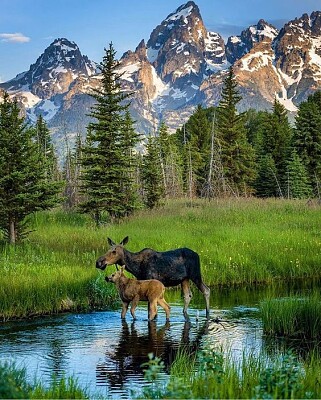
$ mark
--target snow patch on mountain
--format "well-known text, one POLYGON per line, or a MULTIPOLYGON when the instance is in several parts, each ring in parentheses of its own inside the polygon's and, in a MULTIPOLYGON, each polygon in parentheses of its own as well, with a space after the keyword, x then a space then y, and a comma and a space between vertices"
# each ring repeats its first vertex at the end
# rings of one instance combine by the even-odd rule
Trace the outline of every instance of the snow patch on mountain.
POLYGON ((23 104, 24 104, 25 108, 31 108, 38 104, 41 100, 40 98, 29 91, 23 91, 18 93, 21 96, 23 104))
POLYGON ((162 96, 168 90, 170 85, 169 84, 165 84, 162 80, 158 75, 154 67, 152 65, 151 67, 153 83, 156 89, 155 93, 152 99, 150 100, 153 100, 160 96, 162 96))
POLYGON ((318 71, 315 71, 314 76, 315 78, 320 79, 321 79, 321 38, 319 37, 317 38, 313 38, 311 39, 312 45, 309 51, 310 61, 310 65, 316 67, 318 71))
MULTIPOLYGON (((182 18, 184 23, 187 24, 188 22, 187 18, 191 13, 193 9, 193 8, 192 4, 191 6, 184 8, 186 7, 181 7, 175 12, 169 15, 165 21, 165 22, 172 21, 176 21, 181 19, 182 18)), ((170 28, 173 26, 169 25, 168 24, 168 28, 170 28)))
POLYGON ((121 78, 130 82, 134 82, 133 76, 132 75, 137 72, 140 68, 140 63, 137 62, 132 64, 126 65, 118 70, 118 72, 121 76, 121 78))

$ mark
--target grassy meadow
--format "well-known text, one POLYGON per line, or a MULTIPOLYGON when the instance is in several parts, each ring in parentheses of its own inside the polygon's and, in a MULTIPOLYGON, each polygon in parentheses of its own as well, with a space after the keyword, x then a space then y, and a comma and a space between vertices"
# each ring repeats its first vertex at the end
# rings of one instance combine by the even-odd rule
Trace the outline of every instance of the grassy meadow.
POLYGON ((258 282, 269 284, 279 280, 302 278, 321 278, 321 238, 319 233, 321 224, 321 206, 316 204, 308 204, 304 201, 244 199, 225 199, 214 201, 196 200, 192 202, 183 199, 169 202, 157 210, 142 210, 119 223, 106 225, 96 228, 89 217, 75 213, 66 213, 59 210, 36 213, 31 220, 31 233, 23 243, 13 246, 2 243, 0 249, 0 271, 1 275, 0 298, 0 319, 5 320, 70 310, 84 310, 111 307, 117 297, 113 285, 105 285, 103 273, 95 268, 95 260, 107 250, 107 236, 118 242, 128 235, 129 241, 127 248, 131 251, 138 251, 145 247, 150 247, 160 251, 181 247, 189 247, 200 254, 204 281, 209 285, 251 284, 258 282))

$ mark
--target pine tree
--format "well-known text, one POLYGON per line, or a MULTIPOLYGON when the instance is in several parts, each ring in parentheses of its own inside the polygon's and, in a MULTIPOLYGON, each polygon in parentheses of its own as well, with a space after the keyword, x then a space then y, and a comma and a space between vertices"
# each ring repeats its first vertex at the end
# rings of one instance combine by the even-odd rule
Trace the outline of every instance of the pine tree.
POLYGON ((82 210, 92 214, 98 226, 104 213, 110 218, 120 218, 130 213, 134 205, 128 202, 128 189, 131 184, 131 176, 125 172, 128 165, 128 154, 138 139, 133 137, 129 140, 127 133, 131 134, 126 128, 126 117, 129 105, 127 101, 131 93, 124 93, 121 88, 120 81, 121 74, 116 71, 120 64, 115 58, 116 53, 111 42, 99 66, 102 75, 101 88, 94 91, 92 95, 97 102, 92 108, 90 115, 95 120, 88 125, 87 132, 87 140, 83 150, 82 164, 83 168, 82 177, 82 189, 87 199, 81 206, 82 210))
POLYGON ((142 178, 144 191, 143 196, 145 205, 151 209, 156 207, 160 205, 161 201, 165 195, 165 190, 162 177, 162 172, 160 164, 159 150, 159 146, 157 142, 157 138, 149 136, 146 148, 146 153, 143 158, 142 169, 142 178))
POLYGON ((35 211, 47 209, 57 204, 60 185, 55 182, 49 181, 46 171, 47 164, 43 152, 39 151, 38 144, 36 140, 36 129, 27 126, 23 118, 19 117, 20 111, 16 101, 11 102, 7 93, 5 93, 3 101, 0 105, 0 169, 1 173, 0 178, 0 229, 3 233, 5 238, 12 244, 23 238, 27 234, 28 224, 27 217, 35 211))
POLYGON ((300 104, 298 113, 296 119, 293 141, 293 146, 304 165, 308 173, 310 182, 312 183, 315 194, 317 193, 321 180, 321 100, 320 102, 321 92, 317 92, 313 95, 309 96, 307 101, 300 104))
POLYGON ((285 107, 275 99, 272 111, 272 113, 265 113, 265 117, 262 122, 262 141, 261 154, 271 154, 276 168, 276 175, 282 192, 286 193, 286 179, 287 164, 291 151, 291 146, 292 130, 289 123, 285 107))
POLYGON ((268 153, 269 154, 262 155, 259 160, 258 165, 258 173, 255 181, 254 186, 256 190, 256 196, 265 198, 269 197, 277 197, 282 196, 282 192, 280 193, 281 187, 280 189, 279 183, 277 179, 277 171, 274 160, 272 155, 268 153))
POLYGON ((288 186, 287 193, 288 198, 306 198, 310 197, 312 193, 312 189, 308 176, 306 169, 295 150, 293 150, 292 154, 287 166, 287 181, 288 179, 287 186, 288 186))
POLYGON ((245 194, 251 191, 251 185, 255 177, 255 158, 254 151, 247 139, 245 124, 246 122, 244 114, 237 113, 237 105, 241 99, 238 91, 234 73, 231 67, 224 81, 221 97, 217 111, 217 130, 218 136, 221 146, 221 158, 225 176, 234 193, 245 194))
POLYGON ((196 179, 196 193, 200 196, 207 178, 207 174, 208 162, 210 155, 211 127, 211 120, 208 115, 208 111, 201 106, 199 104, 186 125, 189 138, 188 142, 192 160, 192 165, 193 173, 196 179))
POLYGON ((213 110, 204 108, 200 105, 198 105, 195 111, 181 129, 178 129, 175 135, 181 155, 184 174, 183 179, 185 192, 188 192, 190 197, 192 193, 201 196, 204 185, 207 179, 208 166, 208 162, 210 155, 211 131, 213 110))

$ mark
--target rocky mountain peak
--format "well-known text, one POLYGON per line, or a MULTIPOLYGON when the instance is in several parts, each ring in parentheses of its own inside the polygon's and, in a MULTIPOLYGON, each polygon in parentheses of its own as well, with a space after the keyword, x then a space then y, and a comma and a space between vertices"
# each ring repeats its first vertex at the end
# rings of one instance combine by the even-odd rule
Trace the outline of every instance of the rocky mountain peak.
POLYGON ((285 77, 289 83, 291 92, 295 93, 299 84, 300 88, 300 92, 306 96, 309 93, 312 81, 317 87, 321 81, 321 42, 320 38, 321 32, 321 11, 316 11, 310 15, 304 14, 300 17, 286 23, 280 32, 275 42, 276 66, 280 68, 285 77))
POLYGON ((147 56, 149 60, 155 67, 157 72, 165 82, 173 82, 178 78, 189 74, 193 72, 198 73, 200 68, 199 60, 205 45, 205 40, 207 33, 198 8, 193 1, 189 1, 170 14, 153 30, 147 43, 147 56))
POLYGON ((96 73, 96 64, 88 59, 88 57, 82 55, 76 43, 70 41, 64 38, 60 38, 53 41, 39 57, 35 63, 31 65, 28 71, 18 75, 17 77, 7 82, 6 89, 14 90, 28 90, 35 95, 44 98, 48 98, 57 93, 64 93, 68 90, 71 83, 80 76, 88 77, 96 73))
POLYGON ((226 46, 226 52, 227 60, 232 63, 239 59, 249 52, 256 44, 262 41, 267 41, 271 42, 275 39, 278 34, 278 30, 272 25, 268 23, 264 20, 260 19, 256 25, 252 25, 248 28, 242 31, 240 36, 233 36, 229 37, 226 46))

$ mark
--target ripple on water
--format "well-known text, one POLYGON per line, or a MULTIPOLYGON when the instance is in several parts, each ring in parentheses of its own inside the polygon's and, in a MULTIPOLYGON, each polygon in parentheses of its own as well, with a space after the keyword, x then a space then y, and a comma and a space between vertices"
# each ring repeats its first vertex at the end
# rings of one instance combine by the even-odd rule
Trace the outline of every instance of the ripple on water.
POLYGON ((32 381, 35 376, 48 383, 54 374, 59 376, 74 375, 82 386, 89 388, 90 392, 117 398, 128 397, 129 390, 135 388, 140 390, 144 384, 142 364, 148 360, 148 354, 152 353, 162 358, 167 368, 171 365, 179 348, 183 346, 193 353, 206 340, 212 347, 232 350, 237 355, 242 355, 243 351, 260 351, 262 340, 261 328, 259 322, 251 316, 247 317, 248 309, 237 310, 238 318, 228 310, 216 310, 211 312, 216 316, 208 322, 205 318, 205 312, 189 308, 190 322, 184 322, 181 304, 171 304, 171 321, 166 323, 165 314, 160 308, 157 321, 149 323, 147 319, 147 307, 142 304, 136 311, 137 320, 133 321, 128 314, 126 321, 121 321, 120 311, 95 312, 86 314, 68 314, 29 321, 4 324, 0 329, 0 348, 1 360, 15 361, 18 366, 26 366, 28 375, 32 381))

